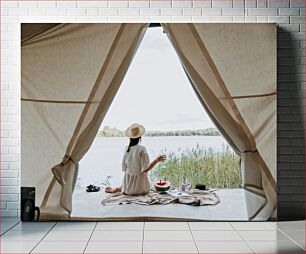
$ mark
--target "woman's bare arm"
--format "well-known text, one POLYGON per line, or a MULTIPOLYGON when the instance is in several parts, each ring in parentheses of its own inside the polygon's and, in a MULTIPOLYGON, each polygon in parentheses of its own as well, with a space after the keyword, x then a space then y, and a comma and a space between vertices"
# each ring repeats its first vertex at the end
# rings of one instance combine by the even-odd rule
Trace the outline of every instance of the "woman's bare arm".
POLYGON ((166 156, 165 155, 161 155, 159 156, 149 164, 147 168, 142 172, 146 173, 149 172, 158 162, 162 162, 166 160, 166 156))

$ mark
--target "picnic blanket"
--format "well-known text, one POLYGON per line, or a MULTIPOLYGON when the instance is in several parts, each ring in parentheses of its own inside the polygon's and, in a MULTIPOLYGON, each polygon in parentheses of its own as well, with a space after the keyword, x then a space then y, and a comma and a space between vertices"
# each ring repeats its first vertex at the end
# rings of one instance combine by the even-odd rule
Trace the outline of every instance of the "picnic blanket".
POLYGON ((152 190, 148 194, 142 195, 128 195, 121 193, 113 193, 109 194, 106 198, 101 201, 101 204, 104 206, 118 205, 129 204, 150 205, 154 205, 159 204, 166 205, 172 203, 179 203, 189 205, 198 206, 211 205, 215 205, 219 203, 220 199, 218 195, 213 191, 201 191, 185 193, 167 191, 162 193, 152 190))

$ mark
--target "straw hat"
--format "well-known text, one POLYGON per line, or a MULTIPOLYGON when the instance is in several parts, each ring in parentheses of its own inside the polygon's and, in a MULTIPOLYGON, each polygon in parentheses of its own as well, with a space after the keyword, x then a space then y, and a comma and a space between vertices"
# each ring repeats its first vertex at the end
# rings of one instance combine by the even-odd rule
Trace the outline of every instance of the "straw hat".
POLYGON ((125 132, 126 136, 130 138, 138 138, 142 136, 145 132, 145 128, 142 125, 135 123, 133 124, 128 128, 127 129, 125 132))

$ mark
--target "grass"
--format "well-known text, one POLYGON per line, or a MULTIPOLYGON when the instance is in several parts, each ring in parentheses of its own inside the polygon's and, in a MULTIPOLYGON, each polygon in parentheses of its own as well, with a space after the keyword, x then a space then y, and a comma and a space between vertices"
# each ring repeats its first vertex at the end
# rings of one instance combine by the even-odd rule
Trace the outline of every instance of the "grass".
POLYGON ((149 174, 151 181, 166 180, 171 182, 172 186, 177 187, 184 183, 189 184, 194 188, 196 184, 204 184, 208 187, 213 188, 242 188, 242 183, 240 167, 240 157, 233 152, 228 146, 223 146, 221 150, 217 150, 210 148, 203 148, 198 145, 197 147, 180 151, 176 154, 162 152, 167 155, 167 160, 163 163, 158 164, 149 174))

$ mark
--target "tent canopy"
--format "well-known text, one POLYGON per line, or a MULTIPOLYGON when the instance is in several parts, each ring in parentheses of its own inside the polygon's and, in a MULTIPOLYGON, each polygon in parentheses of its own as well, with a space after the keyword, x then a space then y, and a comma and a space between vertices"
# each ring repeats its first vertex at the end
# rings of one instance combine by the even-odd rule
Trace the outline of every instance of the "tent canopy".
MULTIPOLYGON (((22 186, 36 186, 36 205, 40 207, 43 215, 50 218, 55 214, 59 216, 69 216, 72 210, 72 195, 78 173, 78 163, 91 146, 101 123, 126 73, 140 42, 149 24, 110 24, 22 24, 21 66, 22 76, 21 93, 22 109, 22 186)), ((246 199, 250 219, 267 220, 276 210, 276 24, 162 24, 162 25, 178 55, 193 88, 203 106, 229 143, 242 159, 241 168, 243 175, 243 186, 246 190, 246 199)))

